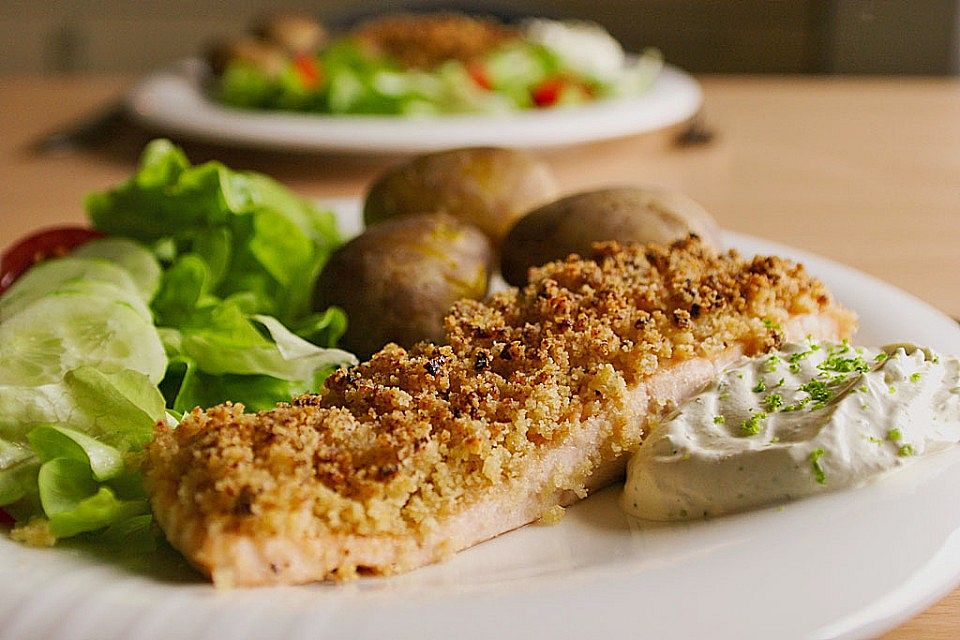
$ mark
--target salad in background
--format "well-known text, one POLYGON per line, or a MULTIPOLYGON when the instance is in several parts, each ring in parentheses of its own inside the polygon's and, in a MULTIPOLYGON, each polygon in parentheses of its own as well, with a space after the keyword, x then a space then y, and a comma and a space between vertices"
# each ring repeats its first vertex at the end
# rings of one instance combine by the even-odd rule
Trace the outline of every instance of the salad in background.
POLYGON ((228 401, 243 403, 248 410, 268 409, 299 394, 318 390, 331 370, 356 361, 352 354, 333 348, 346 328, 346 317, 339 308, 312 311, 310 297, 321 269, 341 240, 333 214, 316 208, 264 175, 234 171, 215 161, 192 167, 182 151, 163 139, 147 146, 138 173, 116 188, 89 196, 86 205, 93 229, 70 228, 45 231, 20 241, 5 253, 0 268, 0 508, 15 521, 12 537, 41 547, 88 531, 111 537, 148 527, 151 519, 138 461, 159 420, 177 422, 183 412, 228 401))
POLYGON ((456 113, 499 113, 582 104, 616 96, 641 94, 649 87, 663 66, 659 52, 650 48, 635 58, 628 57, 619 43, 599 25, 590 22, 531 19, 514 28, 489 19, 453 14, 401 14, 371 20, 332 38, 316 20, 286 15, 273 17, 254 27, 252 34, 215 47, 207 57, 213 76, 211 91, 216 100, 230 106, 249 109, 273 109, 336 114, 423 116, 456 113))

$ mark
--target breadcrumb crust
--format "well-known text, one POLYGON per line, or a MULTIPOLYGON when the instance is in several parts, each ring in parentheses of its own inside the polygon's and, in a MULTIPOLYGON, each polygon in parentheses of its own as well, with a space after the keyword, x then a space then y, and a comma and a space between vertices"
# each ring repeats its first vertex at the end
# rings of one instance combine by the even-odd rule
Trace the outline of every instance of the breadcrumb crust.
POLYGON ((449 60, 457 60, 467 63, 478 59, 499 45, 517 38, 517 32, 492 20, 450 13, 431 15, 403 14, 380 17, 361 24, 350 34, 366 45, 398 62, 406 68, 430 69, 449 60))
POLYGON ((745 260, 733 251, 718 256, 692 236, 671 246, 599 244, 592 259, 571 258, 532 270, 530 285, 495 295, 485 302, 459 301, 446 319, 446 345, 420 344, 408 351, 390 344, 367 362, 331 375, 322 394, 302 396, 271 411, 245 415, 241 405, 225 404, 205 411, 193 410, 175 431, 161 425, 149 450, 147 473, 151 493, 169 496, 184 511, 222 531, 314 538, 331 533, 427 536, 443 519, 462 511, 491 488, 518 479, 544 449, 560 445, 591 416, 602 416, 610 428, 604 433, 614 454, 635 449, 641 442, 643 425, 629 424, 622 405, 629 389, 665 366, 692 358, 716 356, 735 343, 751 354, 777 347, 784 339, 779 325, 794 315, 828 312, 853 316, 837 308, 823 284, 808 275, 802 266, 773 256, 745 260))

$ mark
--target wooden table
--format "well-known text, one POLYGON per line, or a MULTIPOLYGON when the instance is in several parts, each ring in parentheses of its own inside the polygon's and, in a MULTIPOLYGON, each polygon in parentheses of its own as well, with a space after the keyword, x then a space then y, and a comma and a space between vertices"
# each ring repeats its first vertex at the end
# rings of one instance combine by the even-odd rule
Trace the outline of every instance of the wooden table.
MULTIPOLYGON (((960 82, 954 80, 757 78, 704 78, 706 94, 705 122, 717 135, 709 145, 681 148, 674 145, 675 130, 545 154, 566 190, 630 183, 656 184, 685 191, 711 210, 725 227, 773 239, 833 258, 897 285, 954 316, 960 316, 960 82)), ((83 221, 83 195, 128 177, 148 134, 132 126, 121 127, 111 139, 85 151, 35 156, 24 150, 25 145, 41 133, 70 122, 119 98, 129 78, 40 79, 0 77, 0 249, 26 231, 43 225, 83 221)), ((195 161, 218 157, 234 167, 264 170, 309 196, 358 196, 376 173, 396 159, 321 155, 262 153, 190 144, 186 149, 195 161)), ((960 589, 884 638, 954 639, 960 636, 960 589)))

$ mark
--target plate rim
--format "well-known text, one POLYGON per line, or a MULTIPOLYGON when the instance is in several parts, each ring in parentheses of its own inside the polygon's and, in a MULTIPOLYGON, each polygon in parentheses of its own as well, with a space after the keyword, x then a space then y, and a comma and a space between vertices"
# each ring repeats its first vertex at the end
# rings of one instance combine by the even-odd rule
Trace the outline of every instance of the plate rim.
POLYGON ((187 58, 172 66, 141 78, 127 93, 124 100, 128 113, 143 126, 165 133, 206 142, 237 147, 306 152, 332 152, 370 154, 404 154, 439 150, 452 147, 493 145, 532 149, 549 149, 611 139, 663 129, 690 119, 701 109, 704 100, 701 84, 692 76, 674 65, 666 64, 649 90, 639 96, 609 99, 567 109, 511 113, 504 116, 456 114, 420 119, 385 116, 332 115, 274 111, 249 111, 222 106, 206 98, 201 88, 202 62, 197 58, 187 58))

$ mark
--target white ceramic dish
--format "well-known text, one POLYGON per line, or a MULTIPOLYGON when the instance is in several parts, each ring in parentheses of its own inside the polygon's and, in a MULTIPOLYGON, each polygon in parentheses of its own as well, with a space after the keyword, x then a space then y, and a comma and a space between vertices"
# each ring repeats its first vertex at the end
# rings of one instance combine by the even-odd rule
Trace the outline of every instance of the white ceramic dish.
MULTIPOLYGON (((367 578, 346 584, 217 592, 172 556, 145 560, 147 569, 128 570, 72 549, 32 550, 0 538, 0 639, 26 638, 159 640, 212 638, 287 639, 350 638, 354 639, 493 638, 528 640, 532 638, 730 638, 861 638, 876 635, 910 616, 960 582, 960 447, 920 462, 872 486, 736 516, 686 524, 656 525, 627 519, 617 508, 618 487, 611 488, 569 509, 560 525, 528 526, 463 552, 448 562, 391 578, 367 578)), ((728 234, 727 241, 747 252, 775 253, 803 260, 845 303, 861 313, 860 343, 869 344, 910 340, 960 354, 960 331, 953 321, 912 296, 845 266, 750 236, 728 234)), ((356 202, 342 208, 345 231, 359 229, 356 202)))
POLYGON ((175 68, 148 76, 127 95, 127 106, 134 117, 148 127, 171 135, 237 146, 303 151, 328 151, 374 153, 414 153, 461 146, 484 145, 543 148, 595 141, 654 130, 686 120, 696 113, 702 102, 702 92, 696 80, 677 68, 667 65, 650 90, 639 97, 603 101, 577 108, 527 112, 500 116, 478 115, 457 115, 426 119, 404 119, 393 117, 349 116, 247 111, 224 107, 210 100, 202 90, 202 62, 189 60, 175 68))

